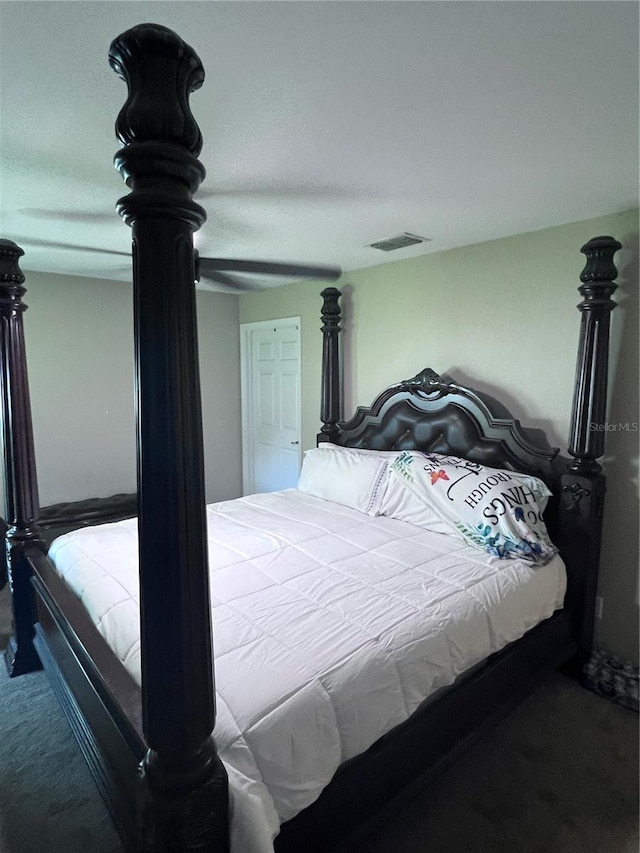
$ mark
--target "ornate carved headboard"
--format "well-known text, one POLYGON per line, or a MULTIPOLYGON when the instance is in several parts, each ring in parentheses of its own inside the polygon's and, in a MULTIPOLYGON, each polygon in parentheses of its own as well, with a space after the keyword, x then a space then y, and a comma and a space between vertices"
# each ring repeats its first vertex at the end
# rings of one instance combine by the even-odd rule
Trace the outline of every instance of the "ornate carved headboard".
POLYGON ((414 376, 384 390, 369 407, 360 407, 349 421, 338 423, 339 430, 333 441, 341 445, 383 450, 396 449, 412 449, 431 452, 453 454, 493 467, 510 469, 532 473, 548 482, 551 488, 557 486, 559 449, 550 446, 541 431, 525 430, 504 406, 490 396, 457 384, 451 377, 437 374, 429 367, 414 376))
POLYGON ((531 474, 543 480, 553 493, 545 512, 545 518, 550 534, 559 546, 562 526, 559 518, 562 475, 571 461, 549 444, 543 431, 525 429, 499 401, 489 395, 458 384, 450 377, 426 368, 415 376, 387 388, 367 407, 359 407, 351 420, 336 423, 337 430, 330 439, 321 435, 320 440, 329 440, 338 445, 376 450, 413 450, 459 456, 492 468, 513 470, 531 474))

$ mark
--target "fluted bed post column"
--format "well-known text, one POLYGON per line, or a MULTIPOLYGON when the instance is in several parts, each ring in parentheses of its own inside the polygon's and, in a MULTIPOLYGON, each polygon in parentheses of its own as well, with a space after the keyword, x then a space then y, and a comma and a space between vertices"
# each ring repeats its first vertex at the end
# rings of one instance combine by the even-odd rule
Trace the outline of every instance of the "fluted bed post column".
POLYGON ((611 298, 616 289, 617 270, 613 261, 614 255, 622 245, 611 236, 594 237, 580 249, 588 260, 580 277, 582 284, 579 290, 584 300, 577 306, 582 315, 570 435, 569 453, 575 458, 570 470, 585 473, 596 473, 602 469, 597 460, 604 452, 607 388, 610 314, 616 304, 611 298))
POLYGON ((22 299, 27 289, 23 285, 25 278, 19 266, 19 259, 25 252, 11 240, 0 240, 0 302, 2 365, 0 374, 2 385, 2 420, 5 472, 4 490, 6 519, 8 526, 6 533, 6 559, 12 594, 14 636, 10 639, 5 658, 11 677, 42 668, 33 643, 36 616, 30 569, 26 556, 30 548, 45 548, 38 524, 39 503, 23 323, 23 314, 27 307, 22 299))
POLYGON ((201 411, 195 300, 193 233, 205 220, 205 211, 191 199, 205 174, 198 157, 202 144, 201 133, 189 109, 188 95, 203 84, 204 72, 197 54, 170 29, 146 23, 124 33, 112 43, 108 57, 113 68, 128 84, 128 99, 118 117, 115 132, 123 145, 114 162, 132 192, 118 202, 119 213, 132 228, 136 373, 138 486, 143 729, 149 747, 142 764, 143 796, 139 850, 156 853, 221 853, 228 850, 227 780, 212 737, 215 713, 201 411))
POLYGON ((567 605, 575 605, 575 601, 582 601, 579 617, 579 643, 578 664, 586 663, 591 653, 593 640, 595 605, 606 481, 598 460, 604 453, 604 439, 606 432, 606 413, 610 315, 616 303, 610 298, 618 286, 614 283, 618 273, 612 258, 622 245, 609 235, 592 238, 580 249, 588 260, 580 276, 582 284, 578 290, 584 299, 577 307, 582 314, 568 452, 573 458, 561 480, 563 508, 561 515, 561 534, 568 543, 568 563, 577 574, 572 583, 574 601, 568 601, 567 605))
POLYGON ((321 420, 323 424, 317 441, 332 441, 339 432, 338 422, 340 418, 341 408, 341 383, 339 349, 340 318, 341 312, 338 300, 341 295, 341 291, 333 287, 327 287, 321 293, 323 303, 321 311, 323 342, 321 385, 321 420))

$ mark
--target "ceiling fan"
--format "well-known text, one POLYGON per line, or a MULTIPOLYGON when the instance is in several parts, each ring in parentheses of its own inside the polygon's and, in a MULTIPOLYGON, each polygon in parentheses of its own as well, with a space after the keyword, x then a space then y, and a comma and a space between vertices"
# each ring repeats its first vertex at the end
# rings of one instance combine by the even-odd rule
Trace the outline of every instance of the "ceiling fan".
MULTIPOLYGON (((265 277, 326 280, 335 282, 342 273, 341 267, 333 266, 265 261, 203 257, 194 249, 195 282, 211 282, 221 286, 228 292, 249 292, 263 289, 259 279, 265 277)), ((27 237, 15 237, 16 241, 21 245, 70 251, 130 257, 130 253, 74 244, 27 237)))
MULTIPOLYGON (((195 282, 210 282, 229 292, 248 292, 262 289, 267 279, 314 279, 334 281, 340 277, 341 269, 336 266, 290 263, 267 261, 201 257, 195 249, 195 282)), ((268 197, 333 198, 343 192, 339 187, 288 187, 284 189, 270 183, 251 182, 246 187, 220 187, 199 192, 199 198, 243 195, 259 197, 264 196, 268 197)), ((100 211, 61 210, 37 208, 24 208, 20 212, 31 218, 98 224, 115 221, 114 212, 100 211)), ((32 246, 73 251, 129 256, 129 253, 93 247, 26 238, 23 242, 32 246)))

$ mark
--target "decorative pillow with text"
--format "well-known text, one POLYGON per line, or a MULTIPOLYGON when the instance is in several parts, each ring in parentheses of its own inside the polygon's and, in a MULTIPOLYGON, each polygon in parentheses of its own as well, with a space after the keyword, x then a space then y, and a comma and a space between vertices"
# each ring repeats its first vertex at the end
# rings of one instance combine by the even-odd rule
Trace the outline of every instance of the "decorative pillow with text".
POLYGON ((389 467, 389 480, 381 512, 388 515, 396 494, 395 506, 400 508, 400 515, 393 512, 394 517, 402 517, 402 507, 410 507, 409 516, 400 519, 417 523, 416 500, 424 506, 424 523, 419 525, 437 532, 454 531, 469 544, 502 559, 521 559, 540 566, 548 561, 558 552, 549 537, 543 518, 543 513, 551 493, 545 483, 538 478, 516 472, 491 468, 455 456, 409 451, 399 453, 389 467), (413 499, 402 501, 399 497, 403 490, 410 492, 413 499))

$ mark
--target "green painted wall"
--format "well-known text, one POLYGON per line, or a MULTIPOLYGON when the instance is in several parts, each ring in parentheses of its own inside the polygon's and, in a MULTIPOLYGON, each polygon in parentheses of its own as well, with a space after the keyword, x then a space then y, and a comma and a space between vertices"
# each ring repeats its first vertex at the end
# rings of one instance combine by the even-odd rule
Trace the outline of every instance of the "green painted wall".
MULTIPOLYGON (((611 652, 638 660, 638 431, 638 359, 638 210, 627 212, 345 273, 338 285, 343 293, 344 333, 345 415, 351 415, 356 404, 369 404, 380 389, 427 366, 499 397, 525 425, 544 429, 550 441, 566 450, 580 319, 577 311, 579 275, 585 263, 578 249, 593 236, 609 233, 625 245, 615 258, 619 269, 617 307, 612 316, 609 422, 617 428, 608 433, 605 466, 609 479, 605 518, 600 593, 604 599, 603 617, 598 623, 598 641, 611 652)), ((298 315, 302 318, 303 444, 313 446, 319 425, 321 337, 319 284, 301 281, 279 288, 240 296, 240 323, 298 315)))

